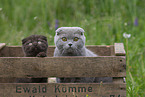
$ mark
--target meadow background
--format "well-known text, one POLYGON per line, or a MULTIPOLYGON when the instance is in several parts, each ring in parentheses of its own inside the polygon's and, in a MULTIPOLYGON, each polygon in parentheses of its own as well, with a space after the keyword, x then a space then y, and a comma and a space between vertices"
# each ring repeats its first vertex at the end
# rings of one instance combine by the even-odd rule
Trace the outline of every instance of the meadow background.
POLYGON ((121 42, 124 43, 127 54, 127 79, 126 77, 127 85, 127 97, 145 97, 145 65, 144 67, 145 59, 145 4, 145 0, 0 0, 0 43, 7 43, 7 45, 21 45, 21 40, 26 37, 33 34, 39 34, 44 35, 48 37, 49 45, 54 45, 53 38, 55 34, 55 30, 59 27, 64 26, 77 26, 82 27, 85 31, 86 39, 87 37, 86 45, 112 45, 117 42, 121 42), (123 33, 131 34, 130 38, 123 37, 123 33))

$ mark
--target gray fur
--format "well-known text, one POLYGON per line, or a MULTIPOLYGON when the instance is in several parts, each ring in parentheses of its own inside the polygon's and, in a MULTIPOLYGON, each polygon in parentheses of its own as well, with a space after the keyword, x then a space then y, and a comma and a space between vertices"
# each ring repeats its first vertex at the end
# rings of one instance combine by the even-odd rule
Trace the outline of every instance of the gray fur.
POLYGON ((78 27, 60 27, 62 28, 58 28, 56 31, 56 34, 54 38, 54 41, 56 46, 54 54, 55 57, 62 56, 84 56, 93 57, 98 56, 91 51, 89 50, 85 47, 85 41, 86 39, 84 35, 84 30, 82 28, 78 27), (72 40, 76 37, 80 38, 77 40, 79 41, 74 41, 72 40), (65 37, 67 38, 67 41, 62 41, 62 38, 65 37), (72 45, 70 48, 69 44, 73 44, 72 45))
MULTIPOLYGON (((56 30, 56 34, 54 38, 54 41, 56 46, 54 54, 55 57, 62 56, 84 56, 91 57, 95 57, 98 56, 91 51, 89 50, 85 47, 85 41, 86 39, 84 35, 84 30, 82 28, 78 27, 60 27, 62 28, 59 28, 56 30), (67 38, 67 41, 62 41, 62 38, 65 37, 67 38), (79 41, 76 41, 72 40, 76 37, 80 38, 77 40, 79 41), (73 44, 72 45, 70 48, 69 44, 73 44)), ((61 79, 57 78, 57 82, 65 83, 74 82, 92 82, 96 79, 94 78, 59 78, 61 79)))
MULTIPOLYGON (((61 27, 56 30, 56 34, 54 38, 55 45, 56 47, 54 53, 54 57, 65 56, 80 56, 95 57, 98 55, 96 54, 95 54, 91 51, 86 48, 85 45, 85 41, 86 39, 84 35, 84 30, 82 28, 78 27, 61 27), (62 38, 65 37, 67 38, 67 41, 62 41, 62 38), (76 41, 72 40, 76 37, 80 38, 77 40, 79 41, 76 41), (69 44, 72 44, 70 48, 69 44)), ((84 78, 57 78, 57 82, 66 83, 73 82, 77 82, 77 83, 81 82, 82 83, 86 83, 99 82, 101 81, 106 82, 110 82, 112 81, 112 77, 111 79, 107 77, 103 78, 99 78, 91 77, 90 78, 86 77, 84 78)))

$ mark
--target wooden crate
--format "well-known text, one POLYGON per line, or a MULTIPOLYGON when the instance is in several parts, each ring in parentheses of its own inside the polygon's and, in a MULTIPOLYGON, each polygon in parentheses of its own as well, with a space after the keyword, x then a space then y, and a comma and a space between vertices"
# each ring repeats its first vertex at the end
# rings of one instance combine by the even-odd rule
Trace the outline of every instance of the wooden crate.
POLYGON ((22 51, 21 46, 7 46, 4 44, 0 44, 0 78, 1 76, 0 83, 0 97, 126 97, 126 84, 123 80, 123 77, 126 77, 126 59, 124 47, 122 43, 115 43, 114 45, 104 46, 88 46, 86 47, 99 55, 99 57, 53 57, 54 48, 56 48, 54 46, 50 46, 48 49, 48 57, 43 58, 29 57, 22 57, 24 56, 22 51), (23 78, 28 77, 113 77, 113 82, 111 83, 39 83, 12 83, 12 77, 19 77, 23 78), (4 82, 5 78, 9 83, 4 82))

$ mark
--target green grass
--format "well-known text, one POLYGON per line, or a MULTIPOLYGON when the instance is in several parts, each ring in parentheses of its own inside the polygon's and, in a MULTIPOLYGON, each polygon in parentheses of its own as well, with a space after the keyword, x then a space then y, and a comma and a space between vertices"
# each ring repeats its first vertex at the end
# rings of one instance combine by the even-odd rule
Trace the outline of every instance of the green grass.
POLYGON ((3 8, 0 12, 0 43, 7 43, 7 45, 21 45, 21 39, 30 35, 35 34, 40 34, 44 35, 48 37, 49 45, 54 45, 53 40, 55 33, 55 23, 56 19, 59 20, 59 27, 64 26, 78 26, 82 27, 86 31, 85 34, 87 38, 86 45, 112 45, 116 42, 123 42, 125 45, 126 51, 128 51, 127 60, 127 75, 127 97, 144 97, 145 95, 144 90, 145 92, 145 65, 144 67, 145 59, 145 11, 145 0, 0 0, 0 8, 3 8), (123 36, 124 31, 132 35, 128 40, 128 44, 126 44, 126 40, 123 36), (136 18, 138 18, 138 26, 133 25, 136 18), (35 20, 34 17, 38 17, 35 20), (124 24, 127 23, 127 25, 124 24))

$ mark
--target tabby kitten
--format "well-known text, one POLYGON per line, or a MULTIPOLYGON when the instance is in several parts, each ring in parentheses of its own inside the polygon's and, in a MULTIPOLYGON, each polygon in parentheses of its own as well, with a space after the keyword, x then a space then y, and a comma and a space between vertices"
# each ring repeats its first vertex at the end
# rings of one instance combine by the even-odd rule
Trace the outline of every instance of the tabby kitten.
MULTIPOLYGON (((28 37, 23 39, 22 42, 22 49, 25 57, 47 57, 47 51, 48 47, 47 38, 45 36, 39 35, 32 35, 28 37)), ((19 78, 18 80, 17 78, 17 82, 32 83, 40 83, 47 82, 47 78, 19 78)))

